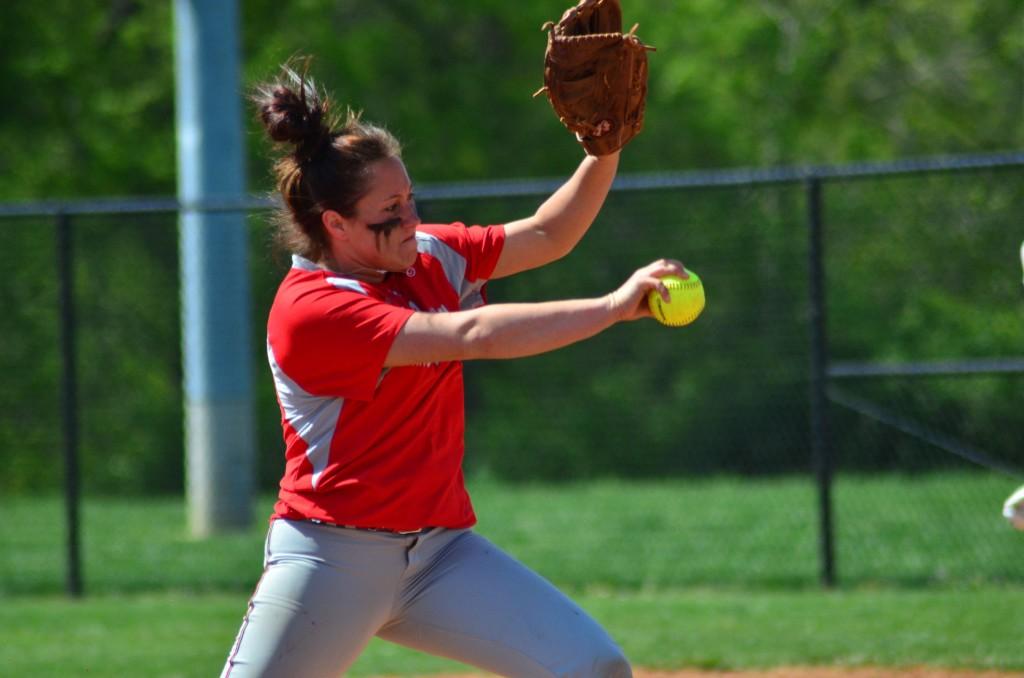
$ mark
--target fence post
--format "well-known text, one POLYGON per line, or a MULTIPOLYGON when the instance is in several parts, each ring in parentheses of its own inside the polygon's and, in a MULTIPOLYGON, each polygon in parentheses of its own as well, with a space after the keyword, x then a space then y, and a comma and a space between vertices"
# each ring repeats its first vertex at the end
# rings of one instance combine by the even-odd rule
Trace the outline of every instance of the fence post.
POLYGON ((811 350, 810 381, 810 419, 812 454, 818 490, 819 516, 819 538, 822 585, 832 587, 835 582, 834 536, 831 493, 832 477, 832 455, 827 414, 828 402, 826 394, 828 354, 826 322, 826 302, 823 258, 824 254, 822 212, 822 182, 820 177, 813 176, 807 180, 807 194, 809 237, 809 286, 811 350))
POLYGON ((80 486, 78 454, 77 387, 76 373, 74 287, 73 280, 73 258, 70 217, 65 211, 59 211, 56 220, 56 258, 58 285, 59 331, 61 362, 61 410, 63 447, 66 545, 66 590, 71 597, 79 597, 83 594, 79 541, 80 526, 79 521, 80 486))
POLYGON ((183 370, 184 374, 187 519, 193 536, 201 538, 250 526, 255 462, 255 435, 251 370, 252 364, 247 229, 244 213, 203 208, 203 201, 241 200, 245 196, 244 140, 241 102, 237 0, 178 0, 174 1, 177 138, 179 167, 178 194, 181 204, 179 245, 181 257, 183 370))

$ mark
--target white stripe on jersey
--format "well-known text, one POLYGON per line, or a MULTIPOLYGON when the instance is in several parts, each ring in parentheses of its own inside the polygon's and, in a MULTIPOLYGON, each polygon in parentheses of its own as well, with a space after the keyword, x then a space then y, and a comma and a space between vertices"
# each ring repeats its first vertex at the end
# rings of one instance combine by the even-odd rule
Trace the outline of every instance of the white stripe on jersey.
POLYGON ((466 280, 465 276, 467 265, 466 259, 454 249, 432 234, 416 232, 418 252, 428 254, 439 260, 451 287, 458 293, 460 301, 460 307, 464 310, 483 305, 483 299, 480 291, 487 281, 481 280, 470 282, 466 280))
POLYGON ((307 392, 287 376, 278 364, 268 339, 267 346, 267 354, 281 407, 289 424, 307 444, 306 456, 313 468, 312 487, 316 488, 320 477, 328 464, 331 444, 344 402, 344 398, 315 396, 307 392))
POLYGON ((319 266, 313 262, 297 254, 292 254, 292 267, 307 271, 313 271, 320 270, 319 266))
POLYGON ((464 282, 463 289, 460 299, 460 309, 465 310, 476 308, 485 305, 482 289, 487 282, 484 278, 473 283, 464 282))
POLYGON ((367 295, 366 291, 359 281, 350 278, 336 277, 328 277, 324 280, 335 287, 355 292, 360 294, 367 295))
MULTIPOLYGON (((459 296, 461 309, 466 310, 484 305, 483 295, 481 291, 488 280, 482 279, 471 282, 465 279, 467 264, 466 259, 454 249, 432 234, 416 232, 418 252, 428 254, 439 260, 449 283, 459 296)), ((366 290, 359 281, 349 278, 331 276, 326 278, 327 282, 333 286, 366 295, 366 290)), ((292 260, 293 267, 308 271, 321 270, 316 264, 298 255, 293 255, 292 260)))

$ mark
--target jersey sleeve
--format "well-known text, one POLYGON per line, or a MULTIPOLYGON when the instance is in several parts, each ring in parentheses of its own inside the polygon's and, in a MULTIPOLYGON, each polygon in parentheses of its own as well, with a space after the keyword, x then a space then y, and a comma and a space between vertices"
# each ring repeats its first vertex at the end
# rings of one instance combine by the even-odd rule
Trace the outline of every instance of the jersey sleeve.
POLYGON ((489 279, 497 264, 505 241, 504 226, 467 226, 459 222, 446 225, 421 225, 420 229, 438 238, 464 258, 466 263, 464 274, 465 281, 472 283, 489 279))
POLYGON ((363 294, 345 290, 322 290, 314 295, 307 295, 300 303, 290 304, 287 312, 271 315, 268 325, 269 348, 282 371, 305 391, 313 395, 325 395, 362 400, 371 400, 384 369, 384 362, 395 339, 413 311, 407 308, 391 305, 363 294))

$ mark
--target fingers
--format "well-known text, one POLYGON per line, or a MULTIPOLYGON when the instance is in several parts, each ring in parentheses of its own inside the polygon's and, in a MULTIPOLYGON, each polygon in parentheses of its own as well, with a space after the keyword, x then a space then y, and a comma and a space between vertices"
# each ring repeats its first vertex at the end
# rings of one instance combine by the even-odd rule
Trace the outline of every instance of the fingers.
POLYGON ((684 266, 679 260, 662 258, 652 263, 642 269, 645 278, 648 278, 644 281, 646 289, 656 289, 662 298, 666 302, 670 301, 670 294, 662 279, 666 276, 671 275, 675 275, 681 278, 686 279, 689 275, 684 266))
POLYGON ((640 269, 643 272, 660 278, 669 275, 676 275, 684 279, 690 277, 681 261, 674 259, 663 258, 655 261, 640 269))
POLYGON ((657 262, 663 266, 666 271, 660 275, 676 275, 685 279, 689 277, 689 273, 685 268, 684 264, 680 261, 675 259, 662 259, 657 262))
POLYGON ((672 298, 662 279, 669 275, 674 275, 684 279, 690 277, 681 261, 674 259, 663 258, 655 261, 637 270, 633 274, 620 289, 616 296, 620 301, 625 319, 633 319, 652 316, 647 300, 647 295, 654 289, 666 303, 672 298))

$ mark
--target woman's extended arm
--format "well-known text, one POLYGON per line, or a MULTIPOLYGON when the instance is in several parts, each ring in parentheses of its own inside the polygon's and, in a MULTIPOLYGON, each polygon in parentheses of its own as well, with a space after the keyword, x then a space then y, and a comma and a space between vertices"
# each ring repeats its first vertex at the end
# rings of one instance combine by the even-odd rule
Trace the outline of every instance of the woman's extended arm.
POLYGON ((504 277, 549 263, 569 253, 590 227, 603 204, 616 174, 619 157, 617 153, 598 157, 586 156, 570 179, 551 195, 531 217, 510 222, 505 225, 506 240, 492 278, 504 277))
POLYGON ((384 365, 390 367, 456 360, 516 358, 543 353, 572 344, 597 334, 615 323, 650 316, 645 295, 652 289, 658 289, 667 300, 667 292, 659 278, 672 273, 686 278, 687 274, 679 261, 659 260, 636 271, 620 288, 604 297, 523 304, 499 304, 451 313, 436 312, 412 314, 392 345, 384 365))

